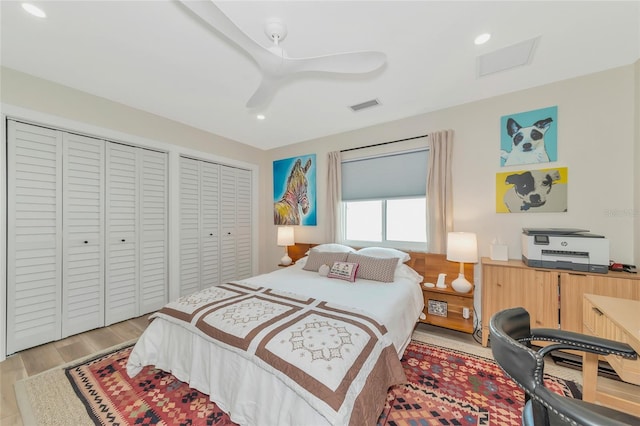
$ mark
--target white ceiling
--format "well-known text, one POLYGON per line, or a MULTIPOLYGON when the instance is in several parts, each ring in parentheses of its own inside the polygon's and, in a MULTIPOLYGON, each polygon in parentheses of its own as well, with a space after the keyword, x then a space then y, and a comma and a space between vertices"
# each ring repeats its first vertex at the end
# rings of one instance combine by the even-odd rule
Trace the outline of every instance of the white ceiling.
POLYGON ((581 1, 470 1, 318 1, 258 2, 230 1, 216 3, 242 30, 266 48, 270 45, 263 28, 267 19, 278 18, 286 23, 289 34, 281 45, 291 57, 305 57, 360 50, 375 50, 387 53, 388 63, 381 69, 365 75, 310 74, 287 81, 263 111, 267 120, 256 121, 256 112, 244 106, 260 82, 260 70, 247 54, 202 24, 178 1, 31 1, 46 11, 47 19, 34 18, 22 10, 19 2, 4 0, 0 2, 1 24, 1 65, 134 107, 262 149, 268 149, 377 124, 628 64, 640 59, 640 1, 581 1), (475 76, 477 57, 539 36, 530 64, 479 78, 475 76), (347 106, 378 98, 382 105, 354 114, 347 106), (492 39, 483 46, 475 46, 472 39, 481 32, 492 32, 492 39))

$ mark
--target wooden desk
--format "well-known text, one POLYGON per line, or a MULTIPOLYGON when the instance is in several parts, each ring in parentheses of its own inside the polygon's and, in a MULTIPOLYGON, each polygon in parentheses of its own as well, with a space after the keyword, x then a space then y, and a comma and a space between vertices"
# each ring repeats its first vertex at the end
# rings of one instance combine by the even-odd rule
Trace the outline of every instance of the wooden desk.
MULTIPOLYGON (((625 383, 603 380, 599 380, 597 375, 598 355, 586 353, 583 356, 583 401, 595 402, 638 415, 640 415, 640 359, 630 360, 616 356, 610 355, 605 358, 625 383)), ((640 353, 640 301, 590 294, 585 294, 583 304, 583 333, 627 343, 637 352, 640 353)))

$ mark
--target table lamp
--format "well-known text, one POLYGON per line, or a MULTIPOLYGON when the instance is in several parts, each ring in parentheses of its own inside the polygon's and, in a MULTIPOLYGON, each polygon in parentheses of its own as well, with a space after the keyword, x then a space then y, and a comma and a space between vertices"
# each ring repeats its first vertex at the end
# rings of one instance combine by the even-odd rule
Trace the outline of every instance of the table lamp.
POLYGON ((287 266, 292 263, 292 259, 288 255, 288 245, 294 245, 294 227, 284 226, 282 227, 278 227, 277 234, 277 246, 285 246, 285 255, 281 259, 279 264, 287 266))
POLYGON ((468 293, 474 286, 464 277, 464 263, 477 263, 477 238, 475 233, 465 232, 449 232, 447 242, 447 260, 460 262, 460 268, 458 278, 452 281, 452 288, 459 293, 468 293))

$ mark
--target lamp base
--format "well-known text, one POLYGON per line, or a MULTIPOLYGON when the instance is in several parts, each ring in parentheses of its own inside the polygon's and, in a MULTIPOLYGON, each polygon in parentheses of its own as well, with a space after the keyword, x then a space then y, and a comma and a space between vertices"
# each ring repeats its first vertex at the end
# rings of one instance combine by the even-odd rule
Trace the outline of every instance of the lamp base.
POLYGON ((291 256, 290 258, 287 253, 286 255, 282 257, 280 261, 280 264, 286 266, 290 265, 292 262, 291 256))
POLYGON ((458 277, 454 280, 452 281, 451 285, 453 289, 457 292, 462 293, 468 293, 473 287, 473 286, 464 276, 464 274, 460 273, 458 277))

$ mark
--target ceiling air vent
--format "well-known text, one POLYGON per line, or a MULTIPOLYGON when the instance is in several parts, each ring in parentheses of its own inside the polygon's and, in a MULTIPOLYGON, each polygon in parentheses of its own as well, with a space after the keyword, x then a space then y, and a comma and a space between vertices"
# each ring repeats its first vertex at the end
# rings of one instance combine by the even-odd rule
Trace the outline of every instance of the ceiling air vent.
POLYGON ((379 105, 380 105, 380 103, 377 99, 373 99, 373 100, 366 101, 359 104, 353 105, 348 108, 352 108, 352 111, 356 112, 379 105))
POLYGON ((498 50, 478 57, 477 60, 477 76, 481 77, 516 67, 530 64, 533 57, 533 53, 539 38, 534 38, 498 50))

